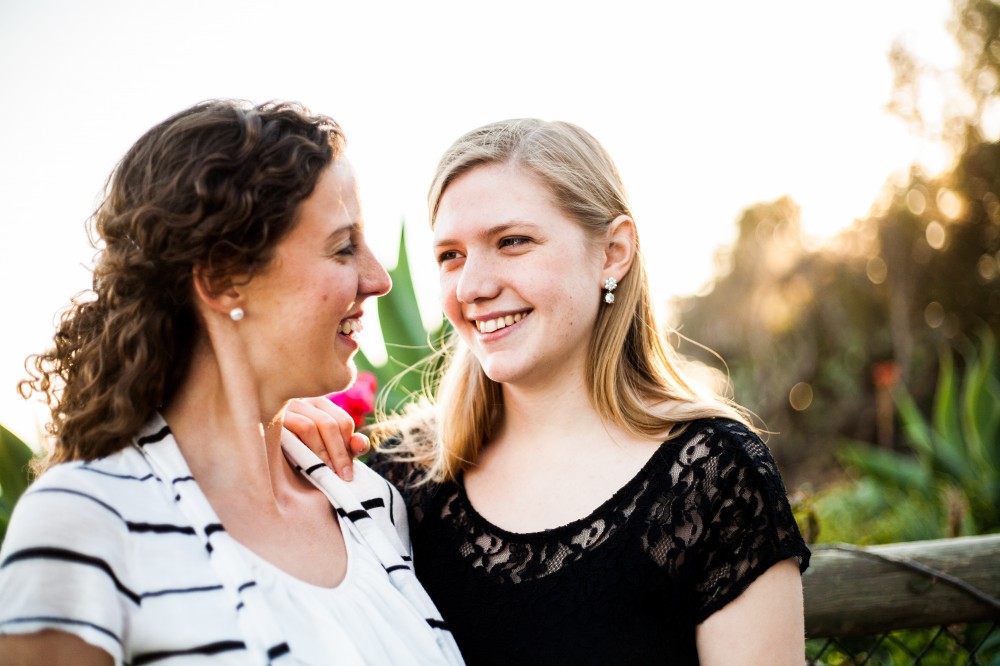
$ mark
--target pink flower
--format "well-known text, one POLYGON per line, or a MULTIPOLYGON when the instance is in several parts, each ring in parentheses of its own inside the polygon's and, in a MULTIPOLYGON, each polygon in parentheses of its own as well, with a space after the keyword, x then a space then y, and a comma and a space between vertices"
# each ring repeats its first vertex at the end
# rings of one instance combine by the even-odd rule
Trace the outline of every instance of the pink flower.
POLYGON ((355 427, 359 428, 364 424, 366 416, 374 411, 377 382, 375 375, 369 372, 360 372, 352 386, 345 391, 327 395, 326 397, 346 411, 354 419, 355 427))

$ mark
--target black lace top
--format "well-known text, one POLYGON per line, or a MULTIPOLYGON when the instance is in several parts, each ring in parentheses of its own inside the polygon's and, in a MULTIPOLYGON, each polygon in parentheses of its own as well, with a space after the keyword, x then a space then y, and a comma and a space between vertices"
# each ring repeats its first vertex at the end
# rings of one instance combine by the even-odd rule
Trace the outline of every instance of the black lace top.
POLYGON ((798 531, 777 468, 764 443, 744 426, 721 418, 692 422, 680 436, 662 444, 640 473, 588 516, 558 528, 527 534, 512 533, 492 525, 473 509, 460 482, 412 487, 419 471, 379 454, 371 464, 398 487, 408 500, 416 573, 438 607, 469 664, 697 664, 694 627, 741 594, 760 574, 779 561, 795 556, 804 572, 810 555, 798 531))

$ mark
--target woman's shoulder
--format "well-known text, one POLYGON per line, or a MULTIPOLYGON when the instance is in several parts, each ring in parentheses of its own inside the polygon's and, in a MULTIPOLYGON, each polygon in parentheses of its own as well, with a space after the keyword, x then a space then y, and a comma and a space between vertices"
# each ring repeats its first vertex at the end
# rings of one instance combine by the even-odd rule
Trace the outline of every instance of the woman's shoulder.
POLYGON ((152 486, 157 483, 150 470, 141 464, 141 457, 123 451, 94 461, 76 461, 57 464, 44 471, 27 489, 14 508, 3 544, 5 566, 14 553, 36 553, 35 559, 53 550, 65 553, 57 558, 68 562, 97 557, 111 569, 121 569, 124 546, 135 526, 153 522, 159 515, 146 509, 152 504, 143 498, 143 494, 152 492, 163 493, 152 486))
POLYGON ((689 462, 700 460, 717 460, 724 457, 745 464, 773 464, 773 459, 767 446, 756 431, 744 423, 728 418, 705 418, 691 421, 678 427, 678 434, 665 442, 665 446, 673 449, 678 457, 689 462))
POLYGON ((9 539, 23 533, 26 537, 39 531, 42 536, 60 532, 81 538, 88 534, 109 536, 115 534, 126 539, 132 525, 164 520, 171 508, 161 483, 139 452, 129 447, 106 457, 90 461, 75 461, 56 464, 44 471, 26 490, 15 507, 11 518, 9 539))
POLYGON ((419 486, 424 472, 424 467, 413 460, 402 433, 384 439, 378 446, 367 458, 366 463, 374 472, 388 480, 392 485, 406 496, 415 488, 419 486))
POLYGON ((188 575, 190 563, 204 560, 204 549, 190 546, 181 561, 176 545, 196 543, 185 538, 191 528, 177 521, 167 492, 138 451, 131 447, 97 460, 60 463, 49 468, 22 495, 14 509, 0 552, 0 621, 24 631, 60 630, 71 633, 121 659, 131 613, 138 609, 151 571, 188 575))
POLYGON ((388 479, 405 494, 416 487, 424 485, 422 482, 437 449, 437 414, 432 405, 422 403, 413 405, 408 405, 404 413, 381 424, 376 433, 376 446, 366 462, 377 472, 388 479))
POLYGON ((676 483, 670 484, 690 491, 700 491, 708 495, 723 494, 750 487, 758 488, 768 493, 784 495, 785 491, 778 467, 768 447, 757 432, 746 424, 727 418, 710 418, 690 421, 681 428, 677 435, 667 440, 661 447, 661 466, 676 483))
POLYGON ((158 480, 152 469, 142 455, 130 445, 119 451, 96 460, 63 462, 50 467, 34 480, 27 490, 25 496, 40 492, 61 493, 68 499, 72 497, 80 498, 87 495, 109 500, 121 495, 131 497, 143 489, 153 491, 158 480))

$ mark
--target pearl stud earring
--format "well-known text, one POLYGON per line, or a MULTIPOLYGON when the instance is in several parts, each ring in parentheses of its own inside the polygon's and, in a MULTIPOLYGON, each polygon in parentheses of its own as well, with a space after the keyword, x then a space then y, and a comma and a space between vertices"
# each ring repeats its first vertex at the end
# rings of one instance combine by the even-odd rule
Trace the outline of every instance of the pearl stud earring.
POLYGON ((230 319, 234 321, 239 321, 243 319, 245 315, 244 309, 236 307, 231 309, 229 313, 230 319))

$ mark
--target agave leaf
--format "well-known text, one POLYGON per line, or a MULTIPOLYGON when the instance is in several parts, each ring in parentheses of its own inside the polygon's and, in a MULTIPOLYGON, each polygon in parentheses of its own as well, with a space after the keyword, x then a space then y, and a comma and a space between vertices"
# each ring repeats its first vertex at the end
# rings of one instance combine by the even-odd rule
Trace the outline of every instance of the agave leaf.
POLYGON ((940 352, 939 374, 934 401, 933 412, 934 429, 940 438, 946 441, 962 441, 962 428, 959 417, 958 396, 958 391, 956 386, 953 354, 950 349, 946 347, 940 352))
POLYGON ((905 387, 900 386, 897 390, 892 393, 907 440, 921 459, 930 465, 935 457, 935 447, 933 439, 933 432, 905 387))
POLYGON ((962 397, 962 409, 969 455, 982 467, 996 466, 997 452, 996 426, 1000 413, 997 407, 997 384, 995 355, 996 347, 995 338, 988 329, 979 335, 981 341, 979 354, 972 353, 966 368, 962 397))
POLYGON ((383 331, 390 365, 394 365, 397 372, 407 369, 421 360, 428 353, 427 333, 423 325, 409 268, 409 264, 405 244, 405 225, 401 231, 397 265, 390 273, 393 283, 393 288, 389 295, 378 301, 379 317, 383 331))
POLYGON ((933 478, 930 470, 919 461, 910 456, 876 447, 866 443, 851 440, 839 451, 838 456, 844 464, 857 470, 866 476, 904 492, 915 492, 929 497, 934 494, 933 478))
MULTIPOLYGON (((891 529, 884 533, 909 538, 931 538, 911 528, 922 526, 928 536, 934 531, 943 536, 956 528, 953 516, 960 515, 960 533, 988 532, 1000 529, 1000 380, 995 339, 990 331, 980 334, 981 344, 962 351, 967 363, 960 379, 955 369, 953 351, 944 350, 942 354, 932 414, 933 429, 904 386, 900 386, 893 394, 906 442, 916 456, 910 457, 857 442, 845 447, 839 454, 842 461, 862 474, 850 488, 854 499, 868 497, 859 491, 871 485, 889 502, 879 516, 844 514, 845 521, 856 520, 870 535, 880 531, 884 517, 891 529)), ((847 504, 827 501, 823 506, 835 513, 847 504)), ((875 504, 870 501, 863 505, 875 509, 875 504)))
POLYGON ((4 427, 0 425, 0 542, 2 542, 14 506, 21 495, 30 483, 32 477, 29 464, 34 454, 30 448, 25 443, 4 427))
POLYGON ((977 355, 974 349, 969 350, 961 395, 961 408, 963 420, 963 432, 969 451, 982 451, 982 427, 985 423, 986 419, 981 416, 984 407, 989 407, 981 404, 981 399, 984 395, 984 391, 986 380, 989 375, 990 368, 985 359, 988 349, 985 344, 982 353, 977 355))
POLYGON ((401 229, 398 250, 397 266, 389 273, 393 281, 395 298, 382 299, 378 302, 386 307, 379 308, 380 320, 391 330, 397 333, 401 342, 419 347, 427 343, 427 333, 423 325, 410 270, 405 241, 405 224, 401 229), (389 317, 383 319, 383 313, 389 317))
MULTIPOLYGON (((932 468, 938 470, 960 482, 975 474, 975 466, 966 454, 962 438, 949 439, 939 436, 929 425, 905 387, 901 387, 894 392, 897 408, 909 443, 923 462, 932 468)), ((953 398, 942 402, 954 402, 953 398)))
POLYGON ((434 354, 445 334, 445 327, 441 326, 431 334, 425 329, 418 305, 409 265, 405 242, 405 223, 400 232, 397 266, 389 273, 393 283, 392 291, 377 301, 380 323, 388 357, 387 362, 381 366, 374 366, 361 352, 354 358, 358 369, 373 372, 378 380, 379 390, 377 399, 379 404, 390 411, 397 410, 423 392, 425 372, 434 370, 435 365, 434 354))
POLYGON ((12 506, 31 482, 31 474, 29 465, 33 455, 31 448, 6 428, 0 425, 0 491, 4 500, 12 506))

